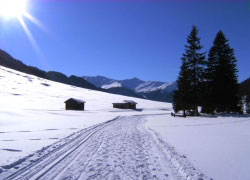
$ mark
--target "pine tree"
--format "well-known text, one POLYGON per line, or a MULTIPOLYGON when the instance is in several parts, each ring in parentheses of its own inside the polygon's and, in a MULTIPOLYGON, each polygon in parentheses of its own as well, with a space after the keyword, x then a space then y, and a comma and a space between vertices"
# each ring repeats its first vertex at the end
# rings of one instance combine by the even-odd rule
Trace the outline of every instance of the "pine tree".
POLYGON ((217 111, 218 112, 235 112, 239 111, 239 105, 238 107, 239 99, 237 95, 238 90, 237 69, 236 63, 237 61, 234 55, 234 50, 229 46, 228 41, 222 31, 219 31, 217 34, 212 47, 209 52, 207 64, 206 75, 207 82, 206 86, 207 102, 206 106, 203 108, 211 112, 217 111))
POLYGON ((190 110, 191 108, 189 102, 190 102, 189 95, 190 84, 188 80, 188 75, 187 66, 185 61, 183 58, 183 62, 181 68, 181 69, 177 82, 178 90, 175 91, 173 99, 173 109, 177 112, 181 110, 183 111, 183 115, 185 118, 186 114, 186 110, 190 110))
POLYGON ((177 82, 178 89, 174 96, 174 101, 173 106, 177 109, 183 110, 185 115, 185 110, 193 110, 195 115, 198 115, 198 105, 202 104, 202 90, 204 78, 204 71, 206 62, 205 57, 205 53, 200 52, 203 47, 200 43, 200 39, 198 36, 198 28, 194 25, 190 34, 187 39, 187 45, 185 45, 185 53, 183 53, 181 70, 177 82))

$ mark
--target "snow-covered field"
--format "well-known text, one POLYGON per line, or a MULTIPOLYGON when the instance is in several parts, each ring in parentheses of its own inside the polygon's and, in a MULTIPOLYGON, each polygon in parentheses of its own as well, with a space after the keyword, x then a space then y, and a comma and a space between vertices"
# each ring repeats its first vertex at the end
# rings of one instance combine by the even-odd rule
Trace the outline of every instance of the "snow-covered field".
POLYGON ((6 68, 0 66, 0 179, 102 179, 209 179, 208 177, 220 180, 245 180, 250 179, 248 171, 250 167, 250 117, 188 118, 174 118, 170 117, 171 104, 144 100, 79 88, 46 80, 6 68), (86 111, 65 111, 64 101, 71 97, 81 99, 87 102, 85 106, 86 111), (138 111, 113 109, 112 102, 120 102, 127 99, 138 102, 138 111))
POLYGON ((113 119, 118 116, 124 116, 149 113, 167 113, 159 109, 165 108, 170 109, 170 105, 164 103, 160 103, 127 97, 100 92, 71 86, 51 81, 46 80, 30 75, 6 68, 0 66, 0 139, 0 152, 1 150, 0 166, 8 164, 43 147, 55 142, 64 137, 83 128, 99 123, 113 119), (85 111, 65 111, 65 106, 64 101, 71 97, 81 99, 86 101, 85 107, 85 111), (124 110, 112 109, 112 102, 119 102, 125 99, 135 100, 138 104, 138 108, 144 108, 140 111, 124 110))
POLYGON ((246 116, 236 117, 238 116, 210 117, 201 117, 175 118, 162 115, 164 116, 148 117, 147 126, 161 134, 163 138, 169 145, 174 146, 178 153, 185 154, 195 167, 198 167, 203 172, 214 179, 221 180, 250 180, 250 117, 246 116))

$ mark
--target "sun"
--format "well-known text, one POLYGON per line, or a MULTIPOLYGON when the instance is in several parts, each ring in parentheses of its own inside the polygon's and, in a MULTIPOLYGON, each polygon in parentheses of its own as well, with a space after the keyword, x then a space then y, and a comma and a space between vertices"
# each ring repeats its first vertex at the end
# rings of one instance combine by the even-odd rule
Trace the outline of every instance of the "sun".
POLYGON ((6 18, 17 18, 22 16, 26 13, 27 5, 28 0, 0 0, 0 15, 6 18))
POLYGON ((19 22, 34 49, 38 54, 38 55, 43 57, 44 60, 44 56, 40 48, 28 26, 26 23, 26 21, 32 22, 35 25, 46 32, 48 32, 45 26, 38 20, 27 11, 32 7, 30 5, 28 8, 29 3, 31 3, 31 0, 0 0, 0 24, 6 26, 9 24, 10 20, 16 20, 11 22, 19 22))

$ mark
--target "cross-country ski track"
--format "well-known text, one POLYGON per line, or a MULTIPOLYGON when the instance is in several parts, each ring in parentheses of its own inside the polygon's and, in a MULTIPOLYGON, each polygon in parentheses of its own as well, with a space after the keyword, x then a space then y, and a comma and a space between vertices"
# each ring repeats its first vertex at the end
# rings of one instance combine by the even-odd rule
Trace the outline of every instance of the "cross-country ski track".
POLYGON ((162 140, 158 134, 145 126, 145 115, 139 116, 128 116, 118 117, 114 119, 79 131, 19 161, 11 165, 4 167, 7 171, 0 173, 0 179, 5 180, 36 180, 40 179, 47 180, 71 180, 110 179, 138 180, 142 179, 149 180, 201 180, 210 179, 192 166, 186 157, 178 154, 175 149, 162 140))

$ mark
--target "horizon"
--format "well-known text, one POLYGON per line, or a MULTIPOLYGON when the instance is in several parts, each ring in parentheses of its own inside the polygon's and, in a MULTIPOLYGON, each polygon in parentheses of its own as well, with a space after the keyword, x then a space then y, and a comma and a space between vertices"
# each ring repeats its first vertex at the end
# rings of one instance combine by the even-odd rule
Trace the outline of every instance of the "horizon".
POLYGON ((184 48, 187 36, 190 32, 193 24, 199 28, 199 35, 202 45, 204 45, 203 51, 208 52, 218 31, 221 30, 225 33, 230 45, 235 51, 235 55, 238 61, 238 79, 240 83, 250 77, 249 71, 250 63, 248 59, 250 43, 250 26, 248 22, 248 18, 250 13, 249 3, 246 1, 236 2, 232 1, 228 2, 220 1, 221 2, 207 1, 203 2, 197 1, 186 2, 182 1, 175 2, 169 1, 160 1, 154 2, 150 1, 122 2, 113 1, 105 2, 96 1, 91 3, 87 1, 30 1, 27 11, 37 20, 35 24, 31 22, 27 17, 23 19, 32 37, 30 41, 22 26, 17 19, 6 20, 1 18, 0 48, 9 53, 10 55, 28 65, 34 66, 46 71, 57 71, 67 75, 86 76, 103 76, 112 79, 119 80, 130 79, 134 77, 147 81, 175 82, 178 76, 181 62, 181 57, 184 52, 184 48))

